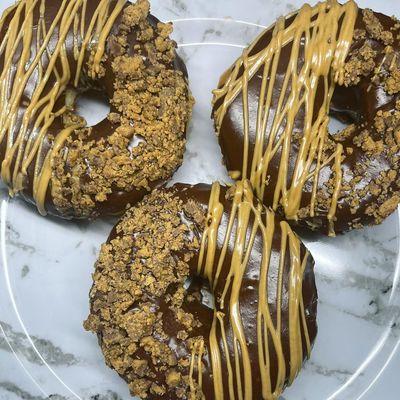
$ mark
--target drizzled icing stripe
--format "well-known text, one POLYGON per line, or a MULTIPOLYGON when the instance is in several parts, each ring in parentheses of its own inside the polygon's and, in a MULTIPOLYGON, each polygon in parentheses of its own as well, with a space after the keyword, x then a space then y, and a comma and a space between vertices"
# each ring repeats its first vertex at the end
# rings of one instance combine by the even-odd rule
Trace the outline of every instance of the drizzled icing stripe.
POLYGON ((203 372, 202 363, 202 359, 204 352, 204 338, 196 338, 192 346, 192 350, 190 363, 189 370, 189 387, 191 395, 194 400, 198 388, 201 392, 202 388, 202 376, 203 372), (195 365, 198 372, 197 381, 197 386, 196 388, 194 376, 195 365))
POLYGON ((263 198, 268 179, 270 162, 277 153, 281 153, 272 207, 275 211, 281 205, 288 219, 296 219, 301 205, 303 187, 312 180, 313 189, 310 204, 310 215, 314 217, 319 176, 321 169, 333 161, 334 185, 328 217, 332 233, 342 178, 341 164, 343 155, 342 144, 337 144, 331 158, 323 161, 322 152, 328 136, 329 108, 335 85, 343 83, 345 62, 352 41, 358 9, 353 0, 341 5, 335 0, 329 0, 312 7, 306 3, 293 17, 293 21, 288 24, 288 19, 279 19, 273 27, 271 40, 267 47, 252 55, 254 47, 265 33, 260 36, 249 49, 245 50, 241 58, 221 78, 219 89, 214 91, 213 105, 219 104, 214 115, 218 132, 230 106, 240 93, 243 98, 243 157, 242 178, 249 178, 259 198, 263 198), (253 160, 249 160, 249 98, 248 84, 258 70, 262 76, 257 115, 253 160), (292 175, 289 177, 289 165, 293 157, 291 153, 292 133, 298 114, 304 109, 304 125, 302 137, 292 175), (282 85, 277 80, 278 64, 281 59, 282 49, 291 44, 291 51, 282 85), (323 101, 319 110, 315 110, 316 93, 321 79, 323 83, 323 101), (271 110, 274 92, 279 89, 276 111, 273 116, 271 110), (304 49, 304 63, 299 67, 298 62, 301 49, 304 49))
POLYGON ((0 56, 5 60, 0 79, 0 143, 6 142, 5 156, 1 164, 1 178, 10 187, 10 194, 15 194, 23 189, 29 167, 34 166, 34 175, 32 185, 33 197, 41 214, 46 214, 45 201, 50 179, 54 157, 70 135, 83 125, 77 124, 60 130, 49 147, 47 134, 48 130, 56 118, 62 116, 67 110, 67 105, 57 110, 55 104, 71 83, 78 87, 82 73, 83 63, 87 50, 93 49, 93 61, 89 72, 92 79, 97 77, 104 54, 106 40, 116 19, 126 5, 126 0, 118 0, 114 2, 107 0, 100 0, 87 28, 85 23, 88 4, 87 0, 63 0, 55 17, 50 26, 46 27, 45 20, 46 6, 50 0, 20 0, 17 4, 4 12, 0 22, 0 29, 10 17, 7 30, 0 44, 0 56), (77 62, 76 75, 72 77, 72 69, 67 57, 66 42, 69 32, 73 32, 74 57, 77 62), (35 80, 36 84, 26 100, 26 87, 35 80), (21 104, 26 108, 20 125, 18 122, 21 104), (56 45, 51 50, 50 43, 56 34, 58 38, 56 45), (34 11, 39 9, 39 21, 34 21, 34 11), (33 35, 35 24, 38 31, 33 35), (42 155, 44 148, 48 152, 42 155), (14 62, 17 55, 18 61, 14 62), (50 82, 52 87, 48 89, 50 82))
POLYGON ((257 235, 262 236, 262 255, 259 266, 258 306, 257 315, 257 341, 259 370, 261 374, 263 400, 278 399, 286 383, 286 376, 289 375, 289 382, 293 381, 301 367, 303 356, 303 334, 308 357, 311 349, 302 295, 302 282, 309 255, 308 251, 301 259, 301 242, 286 222, 276 223, 274 212, 263 207, 260 203, 256 202, 249 182, 245 180, 237 183, 233 190, 232 206, 225 233, 221 231, 221 220, 224 208, 220 200, 220 186, 217 182, 212 186, 207 217, 207 227, 203 232, 198 268, 199 274, 210 280, 210 286, 215 289, 218 282, 221 265, 230 265, 221 296, 217 296, 212 326, 209 338, 215 400, 232 399, 252 400, 253 369, 250 360, 246 332, 241 315, 240 292, 257 235), (283 277, 286 266, 286 254, 289 254, 290 267, 288 279, 289 329, 289 366, 286 365, 283 349, 281 325, 283 309, 283 277), (279 231, 281 235, 281 250, 278 274, 277 294, 268 293, 268 280, 273 239, 279 231), (277 383, 272 388, 270 358, 271 350, 277 355, 277 383), (268 301, 274 294, 276 298, 277 321, 274 325, 268 301), (227 325, 233 340, 233 354, 229 351, 227 325), (223 386, 222 371, 227 373, 227 387, 223 386), (221 233, 225 235, 223 243, 218 243, 218 237, 221 233), (228 242, 232 243, 232 253, 227 252, 228 242), (269 348, 268 338, 272 339, 273 349, 269 348), (287 375, 287 366, 290 370, 287 375))

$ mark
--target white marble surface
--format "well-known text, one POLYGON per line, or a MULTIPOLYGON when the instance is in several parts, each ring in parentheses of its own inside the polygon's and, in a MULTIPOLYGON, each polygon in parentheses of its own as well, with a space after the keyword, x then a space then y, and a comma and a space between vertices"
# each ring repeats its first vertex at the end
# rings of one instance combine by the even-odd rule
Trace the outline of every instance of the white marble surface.
MULTIPOLYGON (((6 190, 1 190, 0 245, 0 400, 37 400, 52 399, 117 400, 129 398, 127 389, 117 375, 106 367, 94 336, 82 330, 82 322, 88 314, 88 293, 91 283, 90 275, 100 246, 112 226, 113 221, 99 221, 92 223, 69 223, 39 217, 35 211, 16 198, 8 202, 6 190)), ((396 213, 381 226, 330 239, 310 235, 306 241, 316 260, 317 281, 320 298, 318 319, 319 333, 312 356, 293 386, 284 393, 282 400, 373 399, 397 400, 399 396, 398 372, 400 368, 400 357, 396 351, 400 336, 399 315, 400 307, 396 265, 399 243, 399 218, 396 213)), ((257 0, 153 0, 153 12, 163 20, 175 20, 175 39, 181 44, 180 53, 187 63, 196 104, 184 164, 175 175, 174 181, 196 182, 227 179, 210 118, 210 94, 221 72, 240 54, 241 50, 260 30, 281 15, 300 6, 303 1, 257 0)), ((369 6, 389 14, 396 14, 398 1, 360 0, 360 6, 369 6)), ((0 0, 1 9, 11 1, 0 0)))

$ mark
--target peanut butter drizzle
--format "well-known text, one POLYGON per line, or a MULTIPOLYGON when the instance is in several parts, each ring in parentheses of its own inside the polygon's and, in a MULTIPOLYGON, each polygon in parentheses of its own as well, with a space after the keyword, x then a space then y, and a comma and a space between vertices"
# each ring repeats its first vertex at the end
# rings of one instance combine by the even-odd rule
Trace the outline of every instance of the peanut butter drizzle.
MULTIPOLYGON (((193 345, 190 364, 189 371, 189 381, 190 395, 191 395, 190 399, 197 399, 196 392, 197 394, 200 390, 200 394, 202 390, 202 382, 203 366, 202 359, 204 352, 204 339, 200 338, 195 340, 193 345), (197 381, 198 389, 196 388, 194 378, 193 379, 195 363, 198 372, 197 381)), ((204 396, 201 397, 204 399, 204 396)))
MULTIPOLYGON (((329 0, 312 7, 306 3, 295 16, 293 21, 285 27, 286 20, 282 18, 274 25, 271 40, 267 47, 256 54, 250 55, 260 36, 233 66, 230 73, 225 73, 220 82, 220 88, 214 91, 214 106, 222 99, 221 105, 215 110, 216 127, 219 132, 228 108, 241 92, 243 99, 243 133, 244 139, 242 177, 249 179, 259 198, 263 198, 269 174, 269 165, 273 157, 280 152, 281 156, 272 206, 275 211, 281 205, 288 219, 296 219, 301 205, 303 189, 307 182, 312 180, 313 187, 310 205, 310 217, 314 216, 319 175, 322 168, 331 163, 333 159, 322 161, 322 150, 328 136, 329 107, 336 83, 343 84, 344 76, 344 65, 352 40, 358 10, 357 6, 352 0, 343 5, 334 0, 329 0), (263 75, 259 97, 253 159, 249 161, 249 130, 248 83, 258 70, 263 75), (289 166, 293 129, 298 113, 304 109, 304 124, 303 133, 292 175, 289 180, 289 166), (290 44, 292 48, 274 116, 271 115, 273 93, 277 86, 277 73, 282 49, 290 44), (318 84, 323 81, 323 101, 319 110, 315 110, 315 103, 318 84), (298 61, 302 45, 304 45, 304 62, 298 72, 298 61), (267 135, 267 125, 273 119, 267 135), (317 116, 313 123, 313 115, 317 116)), ((343 152, 342 144, 337 144, 333 156, 334 187, 327 218, 333 228, 339 195, 341 189, 342 173, 341 167, 343 152)))
POLYGON ((0 54, 4 59, 4 65, 0 79, 0 96, 1 100, 0 119, 0 143, 6 140, 6 151, 1 166, 1 178, 9 187, 12 195, 22 190, 29 166, 34 166, 34 175, 32 185, 33 197, 41 214, 46 215, 45 200, 51 176, 54 157, 62 147, 69 136, 78 128, 83 128, 82 124, 76 124, 61 130, 52 141, 50 150, 43 155, 43 148, 49 140, 47 133, 49 128, 57 117, 61 116, 68 110, 67 106, 56 109, 55 104, 66 90, 68 85, 72 83, 77 87, 82 73, 86 51, 92 49, 94 53, 92 66, 89 72, 91 78, 95 79, 100 70, 100 65, 104 55, 106 40, 116 19, 123 9, 127 0, 117 0, 111 10, 110 0, 100 0, 87 29, 85 23, 87 8, 87 0, 63 0, 55 18, 47 30, 45 22, 46 0, 19 0, 16 5, 6 10, 0 21, 0 27, 4 26, 7 18, 13 12, 8 29, 0 45, 0 54), (72 71, 67 55, 66 46, 67 35, 73 31, 74 58, 78 63, 75 77, 71 77, 72 71), (29 97, 20 127, 18 123, 21 104, 27 101, 23 97, 28 83, 36 73, 37 83, 29 97), (50 50, 50 42, 58 31, 58 40, 54 48, 50 50), (39 22, 33 20, 35 10, 39 10, 39 22), (51 89, 46 88, 51 79, 56 80, 51 89), (33 34, 35 22, 37 25, 36 38, 33 34), (47 65, 43 65, 43 59, 47 59, 47 65), (15 62, 18 53, 19 60, 15 62))
POLYGON ((290 261, 289 288, 288 302, 289 306, 289 323, 290 369, 289 380, 290 384, 301 367, 303 356, 303 332, 308 357, 311 349, 302 295, 302 283, 309 253, 302 259, 300 255, 301 243, 286 222, 281 222, 279 227, 281 232, 281 250, 276 297, 277 323, 273 323, 268 301, 269 296, 268 289, 268 278, 273 238, 277 228, 273 211, 265 209, 254 197, 250 182, 245 180, 236 184, 233 194, 232 207, 225 232, 221 232, 221 221, 224 210, 220 198, 220 185, 214 182, 210 196, 207 220, 207 227, 203 233, 198 268, 199 274, 210 280, 210 285, 214 290, 219 280, 222 265, 226 263, 228 244, 232 243, 230 265, 222 295, 215 300, 216 304, 210 336, 210 357, 212 365, 215 400, 231 399, 252 399, 253 370, 250 359, 245 329, 242 320, 240 306, 240 292, 257 234, 262 235, 262 256, 259 267, 258 307, 257 318, 257 340, 259 369, 261 374, 263 400, 277 400, 286 385, 286 364, 283 352, 283 344, 281 334, 283 277, 285 266, 286 253, 289 252, 290 261), (273 350, 276 355, 278 374, 276 385, 272 387, 271 376, 270 353, 268 338, 272 338, 273 350), (229 351, 227 339, 226 324, 231 327, 233 340, 234 354, 229 351), (226 368, 228 379, 228 388, 223 387, 222 368, 226 368), (217 258, 218 234, 224 234, 224 239, 217 258), (230 393, 226 398, 223 393, 230 393), (223 358, 226 362, 223 367, 223 358), (225 354, 222 358, 221 351, 225 354))

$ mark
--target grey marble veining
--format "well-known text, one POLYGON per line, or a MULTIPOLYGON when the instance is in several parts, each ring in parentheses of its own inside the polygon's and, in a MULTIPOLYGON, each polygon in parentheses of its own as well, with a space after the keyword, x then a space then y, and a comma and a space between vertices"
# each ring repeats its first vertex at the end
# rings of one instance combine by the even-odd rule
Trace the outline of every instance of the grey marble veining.
MULTIPOLYGON (((120 400, 130 398, 126 386, 115 373, 106 367, 95 337, 82 329, 82 322, 88 314, 88 295, 94 263, 100 247, 114 223, 112 219, 93 222, 67 222, 39 216, 32 207, 17 199, 7 201, 7 190, 0 185, 1 226, 5 229, 0 234, 1 267, 0 272, 0 400, 68 400, 80 398, 84 400, 120 400)), ((312 355, 293 386, 287 390, 281 400, 330 400, 335 392, 335 399, 357 400, 379 374, 379 381, 361 399, 398 400, 397 375, 400 368, 400 355, 389 361, 400 340, 400 298, 396 269, 399 241, 399 217, 397 213, 380 226, 332 238, 323 238, 317 235, 306 235, 304 239, 316 260, 317 282, 320 296, 318 320, 319 332, 312 355), (360 367, 370 358, 369 366, 360 367), (384 374, 379 373, 387 364, 384 374)), ((278 17, 299 7, 304 1, 258 0, 239 1, 213 0, 153 0, 153 12, 162 19, 175 21, 174 37, 180 46, 179 52, 187 63, 196 104, 190 129, 184 162, 172 181, 197 182, 228 181, 210 115, 211 90, 216 86, 219 76, 262 29, 278 17)), ((394 1, 364 0, 359 5, 372 7, 388 14, 399 13, 394 1)), ((12 1, 2 0, 0 9, 12 1)))
MULTIPOLYGON (((0 399, 5 400, 21 399, 26 400, 68 400, 67 397, 56 394, 50 394, 49 396, 43 395, 34 395, 22 389, 15 384, 11 382, 0 382, 0 387, 2 391, 0 394, 0 399)), ((102 394, 91 395, 86 399, 91 400, 123 400, 117 393, 109 390, 102 394)))
MULTIPOLYGON (((17 348, 27 361, 34 364, 43 365, 42 360, 37 355, 28 341, 26 335, 20 332, 16 332, 10 325, 2 321, 0 321, 2 328, 2 337, 0 337, 0 350, 11 352, 13 348, 17 348)), ((48 340, 41 338, 30 336, 33 342, 49 365, 61 365, 70 366, 78 363, 80 361, 72 354, 62 352, 60 348, 54 345, 48 340)))

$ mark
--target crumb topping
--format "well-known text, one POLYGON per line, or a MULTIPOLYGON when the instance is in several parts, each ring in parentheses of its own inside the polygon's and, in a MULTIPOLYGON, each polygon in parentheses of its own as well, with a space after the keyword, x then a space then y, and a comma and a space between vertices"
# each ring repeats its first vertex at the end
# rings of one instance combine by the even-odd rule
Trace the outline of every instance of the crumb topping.
MULTIPOLYGON (((348 126, 344 130, 328 139, 325 145, 323 155, 323 163, 328 164, 335 142, 343 143, 343 162, 352 167, 344 167, 338 207, 339 209, 348 208, 350 212, 350 217, 346 217, 349 229, 357 229, 362 227, 360 215, 364 214, 372 219, 375 224, 379 224, 395 210, 400 202, 400 177, 398 172, 400 168, 400 101, 397 101, 395 109, 386 111, 379 110, 375 116, 373 127, 357 127, 353 124, 348 126), (350 159, 356 151, 364 156, 354 161, 350 159)), ((323 214, 328 212, 330 205, 335 183, 335 177, 333 173, 330 178, 318 188, 316 196, 316 209, 323 214)), ((310 206, 306 206, 300 209, 299 218, 306 220, 311 229, 319 229, 321 222, 316 219, 310 219, 310 206)))
POLYGON ((364 9, 363 12, 363 19, 366 25, 366 29, 370 36, 374 39, 381 41, 386 45, 392 44, 394 39, 393 33, 389 31, 385 31, 382 25, 379 20, 374 14, 374 12, 370 9, 364 9))
POLYGON ((393 95, 399 93, 400 91, 400 68, 396 65, 392 70, 388 76, 386 78, 384 83, 384 87, 386 91, 389 95, 393 95))
MULTIPOLYGON (((397 101, 395 110, 384 111, 379 109, 374 120, 374 126, 368 129, 349 130, 354 134, 346 136, 346 143, 350 143, 353 149, 361 149, 364 154, 363 159, 354 164, 353 170, 347 170, 343 180, 340 198, 342 203, 348 203, 352 215, 358 213, 364 199, 370 199, 363 212, 374 219, 375 223, 379 224, 396 209, 400 199, 400 177, 398 177, 400 148, 400 101, 397 101)), ((351 228, 356 228, 361 226, 350 221, 351 228)), ((345 155, 351 157, 353 150, 345 155)))
MULTIPOLYGON (((306 221, 312 229, 320 229, 323 222, 317 215, 328 215, 335 189, 336 177, 332 159, 337 143, 343 144, 341 186, 338 198, 337 210, 349 209, 350 216, 345 216, 349 229, 361 227, 362 213, 370 221, 379 224, 396 209, 400 199, 400 177, 398 177, 400 148, 400 103, 395 97, 384 109, 377 110, 375 116, 359 115, 359 119, 338 133, 327 138, 321 157, 323 165, 329 165, 329 178, 322 178, 316 193, 314 210, 318 210, 316 219, 309 204, 300 209, 298 217, 306 221)), ((354 29, 353 42, 344 67, 344 78, 343 85, 347 87, 359 85, 364 90, 384 90, 387 96, 396 96, 400 91, 400 59, 397 55, 400 37, 400 23, 393 16, 391 28, 384 27, 377 16, 371 9, 362 10, 363 29, 354 29)), ((293 134, 292 139, 300 146, 302 135, 298 138, 293 134)), ((325 175, 321 172, 320 177, 325 175)))
MULTIPOLYGON (((400 92, 400 77, 399 66, 397 65, 395 51, 393 47, 395 39, 394 33, 390 30, 385 30, 378 18, 371 9, 366 9, 362 11, 365 29, 355 29, 353 36, 355 42, 362 43, 361 47, 357 47, 350 52, 349 56, 344 68, 345 72, 344 86, 353 86, 359 84, 362 77, 367 77, 372 75, 371 81, 378 84, 382 82, 388 94, 394 94, 400 92), (374 42, 376 42, 384 49, 378 52, 374 42)), ((392 30, 399 30, 400 24, 395 24, 392 30)))
POLYGON ((349 61, 345 65, 345 74, 344 85, 346 86, 357 85, 360 81, 362 76, 368 76, 375 68, 375 58, 377 54, 371 47, 367 42, 360 49, 353 51, 350 55, 349 61))
MULTIPOLYGON (((112 110, 108 117, 112 130, 109 136, 97 132, 91 127, 79 129, 67 142, 65 147, 55 158, 53 167, 52 188, 52 198, 57 209, 64 213, 72 209, 75 215, 85 217, 93 215, 97 203, 105 202, 110 194, 116 191, 128 192, 139 189, 150 190, 151 181, 168 178, 182 162, 185 145, 184 135, 191 112, 193 101, 189 93, 186 79, 181 72, 172 68, 175 57, 175 44, 169 37, 173 27, 169 24, 158 23, 154 28, 149 22, 149 1, 141 0, 125 8, 117 34, 110 35, 108 46, 114 58, 104 59, 96 79, 102 78, 110 67, 114 77, 114 96, 110 101, 112 110), (136 32, 136 42, 132 56, 128 44, 128 34, 136 32)), ((89 75, 94 75, 92 71, 91 57, 88 63, 89 75)))
MULTIPOLYGON (((347 163, 348 167, 344 168, 338 208, 348 207, 354 218, 349 220, 349 229, 361 227, 360 220, 360 211, 372 218, 378 224, 398 207, 399 199, 400 181, 398 175, 400 146, 400 102, 397 101, 395 108, 391 110, 378 110, 371 123, 364 120, 371 117, 367 115, 359 125, 351 124, 342 131, 332 137, 335 142, 340 142, 344 145, 342 162, 347 163), (356 152, 357 158, 351 159, 356 152)), ((363 84, 370 88, 375 87, 382 87, 388 95, 392 96, 400 93, 400 63, 394 41, 400 39, 396 33, 400 27, 396 20, 391 30, 386 30, 373 12, 367 9, 362 12, 365 29, 355 29, 353 37, 354 41, 344 69, 345 73, 344 86, 357 86, 363 79, 363 84)), ((324 212, 329 210, 331 195, 333 193, 335 180, 331 177, 318 191, 317 197, 318 209, 324 212)), ((303 207, 300 216, 304 218, 310 215, 309 207, 303 207)), ((331 154, 329 150, 331 143, 327 141, 325 159, 331 154)))
POLYGON ((171 192, 156 190, 135 207, 130 209, 116 227, 116 235, 112 240, 102 246, 93 277, 94 283, 90 293, 91 312, 84 324, 85 328, 97 334, 107 364, 114 369, 127 381, 132 395, 145 399, 151 394, 161 396, 173 393, 178 398, 202 399, 201 393, 192 390, 191 394, 196 397, 188 397, 189 389, 189 369, 191 350, 201 338, 193 337, 192 330, 201 323, 192 315, 182 309, 182 302, 194 300, 186 292, 184 284, 189 274, 189 262, 200 248, 199 237, 193 234, 194 226, 201 232, 204 228, 206 211, 194 201, 184 203, 171 192), (161 310, 161 302, 165 303, 178 326, 177 345, 183 345, 187 350, 186 354, 178 355, 169 344, 169 336, 166 332, 164 316, 161 310))

